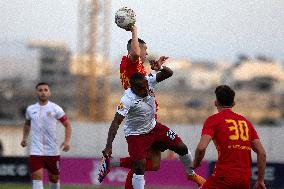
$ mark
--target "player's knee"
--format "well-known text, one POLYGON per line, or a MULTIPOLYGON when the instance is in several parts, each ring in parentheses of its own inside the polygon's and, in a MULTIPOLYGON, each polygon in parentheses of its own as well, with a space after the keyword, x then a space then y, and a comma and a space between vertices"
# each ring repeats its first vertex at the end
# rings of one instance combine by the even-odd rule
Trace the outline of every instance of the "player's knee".
POLYGON ((143 160, 139 160, 134 162, 134 168, 133 166, 134 172, 135 174, 139 175, 143 175, 145 171, 146 160, 145 159, 143 160))
POLYGON ((150 157, 147 158, 146 164, 145 168, 146 166, 146 170, 149 169, 152 171, 156 171, 160 169, 161 153, 160 151, 153 151, 150 153, 150 157))
POLYGON ((160 168, 160 161, 155 162, 157 161, 153 161, 152 170, 155 171, 159 170, 160 168))
POLYGON ((178 146, 176 153, 181 156, 188 154, 188 150, 187 146, 183 143, 180 143, 178 146))
POLYGON ((52 183, 57 183, 59 179, 59 175, 49 175, 49 181, 52 183))
POLYGON ((31 173, 31 176, 33 180, 42 180, 43 178, 43 169, 40 169, 31 173))

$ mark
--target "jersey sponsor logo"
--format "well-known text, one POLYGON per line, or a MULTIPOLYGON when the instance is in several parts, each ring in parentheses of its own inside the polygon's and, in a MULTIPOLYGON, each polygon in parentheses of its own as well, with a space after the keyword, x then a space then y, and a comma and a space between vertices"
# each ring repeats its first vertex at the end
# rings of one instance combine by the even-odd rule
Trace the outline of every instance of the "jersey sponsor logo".
POLYGON ((174 131, 170 130, 168 130, 166 134, 168 138, 169 137, 172 141, 173 140, 176 138, 176 133, 174 131))
POLYGON ((36 111, 34 112, 31 113, 34 114, 38 112, 36 111))
POLYGON ((134 102, 135 105, 139 104, 141 101, 142 100, 138 100, 134 102))
POLYGON ((230 145, 229 144, 228 149, 236 149, 245 150, 249 150, 250 152, 251 148, 252 147, 240 145, 230 145))
POLYGON ((124 108, 124 106, 121 102, 118 106, 118 110, 123 110, 124 108))

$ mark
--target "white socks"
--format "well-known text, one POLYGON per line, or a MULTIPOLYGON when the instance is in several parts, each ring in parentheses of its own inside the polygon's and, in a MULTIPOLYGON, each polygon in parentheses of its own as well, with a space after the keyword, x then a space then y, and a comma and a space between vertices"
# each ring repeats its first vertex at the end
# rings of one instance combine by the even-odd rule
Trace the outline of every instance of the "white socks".
MULTIPOLYGON (((43 181, 41 180, 32 180, 32 189, 44 189, 43 186, 43 181)), ((58 183, 53 183, 49 182, 49 189, 60 189, 60 185, 59 181, 58 183)))
POLYGON ((49 189, 60 189, 60 183, 59 182, 55 183, 53 183, 49 182, 49 189))
POLYGON ((43 184, 42 180, 32 180, 32 189, 43 189, 43 184))
POLYGON ((134 172, 132 179, 132 184, 134 189, 144 189, 145 182, 144 175, 136 175, 134 172))
POLYGON ((194 171, 190 168, 193 157, 192 159, 192 156, 190 151, 189 153, 183 156, 179 156, 179 158, 185 167, 186 172, 190 175, 194 174, 194 171))

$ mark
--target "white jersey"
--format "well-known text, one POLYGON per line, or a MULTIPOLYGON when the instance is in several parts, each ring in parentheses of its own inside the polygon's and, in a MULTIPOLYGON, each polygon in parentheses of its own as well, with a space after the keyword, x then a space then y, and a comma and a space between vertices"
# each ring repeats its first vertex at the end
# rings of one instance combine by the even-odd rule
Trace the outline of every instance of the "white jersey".
POLYGON ((153 88, 156 84, 156 75, 151 75, 146 77, 148 81, 149 87, 150 92, 148 96, 143 98, 138 96, 132 92, 130 88, 126 90, 122 98, 121 99, 120 104, 117 108, 117 113, 118 113, 123 116, 125 116, 126 120, 124 126, 124 132, 125 136, 134 135, 138 135, 148 133, 155 127, 156 123, 155 117, 156 111, 156 107, 154 95, 153 90, 153 88))
POLYGON ((57 143, 56 131, 57 123, 58 119, 62 118, 65 114, 61 107, 54 103, 49 101, 47 104, 42 106, 38 103, 29 106, 26 111, 26 119, 31 121, 31 140, 30 155, 34 155, 51 156, 59 155, 59 147, 57 143))

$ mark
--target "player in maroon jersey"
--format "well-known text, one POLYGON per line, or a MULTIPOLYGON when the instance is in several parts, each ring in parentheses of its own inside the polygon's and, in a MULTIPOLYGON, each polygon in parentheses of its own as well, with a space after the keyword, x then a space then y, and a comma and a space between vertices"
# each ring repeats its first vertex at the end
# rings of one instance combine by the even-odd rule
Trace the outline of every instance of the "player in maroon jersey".
POLYGON ((265 189, 264 179, 264 175, 266 163, 266 153, 263 146, 253 125, 243 116, 232 111, 232 108, 235 104, 234 99, 235 93, 229 86, 221 85, 215 89, 216 98, 215 105, 217 107, 218 113, 208 117, 204 124, 200 141, 195 152, 195 158, 193 168, 200 166, 200 164, 205 154, 206 148, 212 139, 218 152, 218 159, 212 174, 203 185, 200 189, 249 189, 250 185, 251 169, 251 148, 257 155, 258 178, 254 186, 255 189, 265 189))

